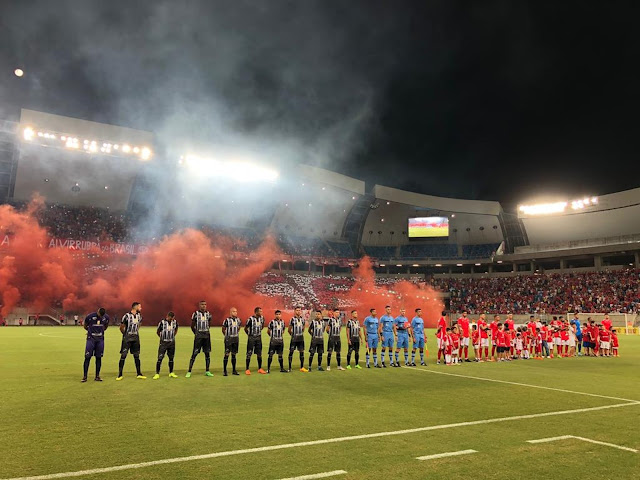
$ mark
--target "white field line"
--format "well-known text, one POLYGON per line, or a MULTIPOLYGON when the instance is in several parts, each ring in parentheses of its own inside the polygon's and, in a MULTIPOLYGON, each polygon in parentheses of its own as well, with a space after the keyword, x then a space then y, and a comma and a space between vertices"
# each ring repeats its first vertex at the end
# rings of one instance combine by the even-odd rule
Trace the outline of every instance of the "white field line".
POLYGON ((487 419, 421 427, 410 429, 365 434, 293 443, 274 445, 244 449, 209 453, 205 454, 172 458, 86 470, 32 476, 8 478, 2 480, 46 480, 73 477, 81 477, 90 475, 135 469, 159 465, 192 461, 263 452, 351 441, 401 435, 462 427, 513 421, 574 414, 640 405, 640 402, 634 402, 567 410, 487 419))
POLYGON ((470 379, 513 385, 547 390, 581 395, 627 402, 640 403, 640 400, 635 400, 617 397, 603 395, 576 391, 551 387, 514 382, 483 377, 479 377, 452 373, 432 370, 432 369, 421 368, 403 367, 409 370, 441 375, 451 376, 470 379))
POLYGON ((618 449, 635 453, 638 453, 638 450, 631 448, 618 445, 577 436, 569 435, 563 435, 565 436, 552 437, 534 440, 530 440, 526 441, 533 444, 544 443, 561 440, 574 439, 595 444, 600 445, 606 446, 618 449))
POLYGON ((476 450, 470 449, 466 450, 436 454, 418 457, 415 458, 418 460, 429 460, 442 458, 463 455, 477 453, 476 450))
POLYGON ((280 480, 308 480, 326 478, 346 474, 347 472, 343 470, 336 470, 334 471, 308 475, 293 477, 285 478, 280 480))

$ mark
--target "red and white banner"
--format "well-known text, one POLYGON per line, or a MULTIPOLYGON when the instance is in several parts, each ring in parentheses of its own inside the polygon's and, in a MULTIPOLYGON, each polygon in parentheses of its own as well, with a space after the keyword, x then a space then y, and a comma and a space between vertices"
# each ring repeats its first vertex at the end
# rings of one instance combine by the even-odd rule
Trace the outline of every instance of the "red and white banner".
MULTIPOLYGON (((49 238, 46 248, 59 248, 82 252, 92 252, 113 255, 136 255, 146 253, 150 247, 146 245, 131 243, 107 242, 83 240, 71 238, 49 238)), ((1 238, 0 247, 10 247, 13 240, 11 235, 6 234, 1 238)))

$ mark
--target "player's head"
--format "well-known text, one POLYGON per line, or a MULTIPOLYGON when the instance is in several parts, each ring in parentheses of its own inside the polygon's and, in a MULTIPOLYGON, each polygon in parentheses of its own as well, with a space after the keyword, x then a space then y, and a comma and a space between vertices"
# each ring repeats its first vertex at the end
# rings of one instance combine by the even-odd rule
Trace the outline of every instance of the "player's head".
POLYGON ((315 310, 315 319, 317 320, 321 320, 322 318, 322 311, 318 309, 319 310, 315 310))
POLYGON ((452 329, 449 327, 447 327, 446 330, 447 333, 451 333, 452 329))
POLYGON ((255 307, 254 310, 254 315, 257 316, 262 316, 262 308, 260 307, 255 307))
POLYGON ((406 309, 405 308, 401 308, 399 311, 399 312, 401 316, 405 316, 406 312, 406 309))
POLYGON ((276 310, 275 313, 275 318, 278 320, 280 320, 282 316, 282 312, 280 310, 276 310))
POLYGON ((463 310, 462 315, 462 317, 466 318, 468 313, 466 310, 463 310))
POLYGON ((485 320, 486 316, 486 314, 482 313, 481 315, 480 313, 479 319, 484 320, 485 320))
POLYGON ((553 321, 557 321, 558 317, 556 316, 554 316, 552 317, 553 321))
POLYGON ((532 321, 534 320, 534 316, 532 315, 529 317, 531 322, 532 321))
POLYGON ((605 314, 604 319, 609 319, 609 314, 605 314))
POLYGON ((385 307, 385 311, 387 315, 390 315, 391 313, 391 307, 390 305, 386 305, 385 307))
POLYGON ((376 309, 375 308, 371 308, 370 311, 371 316, 374 316, 375 318, 377 311, 376 313, 376 309))
POLYGON ((421 317, 422 313, 422 309, 420 308, 416 308, 415 310, 415 314, 417 317, 421 317))
POLYGON ((295 307, 294 311, 294 315, 297 316, 301 316, 302 311, 301 307, 297 306, 299 307, 295 307))
POLYGON ((236 307, 231 307, 230 309, 230 313, 231 317, 237 317, 238 313, 238 312, 236 307))
POLYGON ((509 320, 512 320, 513 316, 512 312, 511 314, 510 312, 507 316, 509 320))
POLYGON ((138 302, 133 302, 131 306, 131 311, 136 313, 141 311, 142 309, 141 304, 138 302))
POLYGON ((166 316, 166 320, 170 321, 174 319, 175 317, 175 313, 173 311, 169 311, 166 316))
POLYGON ((494 321, 499 322, 500 318, 500 316, 498 315, 494 315, 494 321))
POLYGON ((201 312, 205 312, 207 309, 207 302, 203 300, 199 302, 199 309, 201 312))
POLYGON ((473 324, 475 325, 472 325, 472 330, 475 330, 473 331, 477 330, 477 325, 473 324))
POLYGON ((338 308, 334 308, 333 310, 333 314, 334 318, 339 318, 340 316, 340 310, 338 308))
POLYGON ((444 317, 446 317, 448 314, 449 313, 445 310, 441 312, 441 316, 444 317))
POLYGON ((101 318, 106 314, 106 309, 104 307, 100 307, 97 311, 98 316, 101 318))
POLYGON ((358 313, 357 310, 352 310, 351 313, 351 317, 355 319, 359 318, 358 317, 358 313))
POLYGON ((611 332, 612 334, 616 334, 617 333, 616 329, 612 329, 611 332))

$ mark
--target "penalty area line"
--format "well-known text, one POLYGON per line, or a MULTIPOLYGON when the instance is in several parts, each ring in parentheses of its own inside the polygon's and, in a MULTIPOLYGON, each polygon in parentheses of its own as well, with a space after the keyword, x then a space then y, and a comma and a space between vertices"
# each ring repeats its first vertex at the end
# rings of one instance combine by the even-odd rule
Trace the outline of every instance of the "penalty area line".
POLYGON ((341 470, 336 470, 334 471, 326 472, 315 474, 305 475, 301 476, 284 478, 279 480, 308 480, 326 478, 341 475, 347 474, 347 471, 341 470))
POLYGON ((606 399, 635 403, 640 403, 640 400, 636 400, 610 396, 603 395, 558 388, 529 384, 489 378, 458 374, 447 372, 436 371, 423 368, 418 368, 402 367, 410 370, 433 374, 457 377, 504 384, 555 391, 563 393, 567 393, 606 399))
POLYGON ((449 457, 477 453, 477 451, 472 449, 457 451, 453 452, 449 452, 424 456, 416 457, 417 460, 429 460, 449 457))
POLYGON ((575 409, 495 418, 429 426, 401 430, 381 432, 317 440, 266 446, 196 455, 156 460, 138 463, 120 465, 77 471, 64 472, 49 474, 8 478, 1 480, 48 480, 73 477, 82 477, 90 475, 143 468, 153 466, 240 455, 327 444, 417 433, 462 427, 531 419, 553 416, 567 415, 640 405, 640 402, 633 402, 575 409))
POLYGON ((550 442, 563 440, 574 439, 590 443, 614 448, 635 453, 638 453, 638 450, 631 448, 606 442, 590 439, 583 437, 571 435, 564 435, 562 436, 545 438, 541 439, 533 440, 528 440, 527 443, 535 444, 546 443, 550 442))

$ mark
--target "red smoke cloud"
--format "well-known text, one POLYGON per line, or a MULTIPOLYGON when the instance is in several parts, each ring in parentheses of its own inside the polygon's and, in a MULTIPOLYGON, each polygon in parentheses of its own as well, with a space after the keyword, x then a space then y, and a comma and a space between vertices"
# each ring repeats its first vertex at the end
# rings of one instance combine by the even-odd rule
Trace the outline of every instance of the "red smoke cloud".
POLYGON ((415 308, 422 308, 425 327, 435 327, 444 307, 435 290, 425 284, 417 285, 408 281, 403 281, 396 283, 391 287, 384 286, 380 287, 375 285, 375 275, 371 261, 369 257, 363 257, 357 267, 353 269, 353 275, 356 280, 354 287, 342 297, 355 301, 361 318, 369 314, 369 308, 376 308, 379 317, 384 313, 384 307, 389 304, 392 308, 394 316, 398 314, 398 309, 406 308, 406 315, 410 320, 415 314, 415 308))
MULTIPOLYGON (((231 306, 236 306, 242 319, 250 316, 257 305, 263 307, 268 317, 275 308, 282 308, 281 299, 262 296, 252 291, 260 276, 281 254, 274 240, 270 237, 244 261, 228 261, 234 241, 226 237, 208 236, 201 231, 187 230, 168 237, 136 257, 102 255, 98 248, 82 253, 62 248, 47 248, 49 240, 46 230, 39 225, 34 213, 44 206, 42 199, 35 199, 25 212, 18 212, 8 205, 0 206, 0 232, 11 237, 9 245, 3 245, 0 251, 4 256, 0 264, 0 313, 6 317, 16 306, 25 305, 42 314, 50 313, 49 306, 58 305, 65 311, 93 311, 103 305, 111 315, 118 317, 128 310, 133 301, 142 302, 147 325, 160 320, 169 310, 173 310, 182 324, 186 324, 200 300, 206 300, 216 324, 221 324, 231 306)), ((363 315, 373 306, 382 314, 385 305, 390 304, 395 310, 404 306, 410 319, 413 315, 413 310, 418 307, 423 308, 425 321, 434 325, 443 307, 431 289, 406 282, 395 284, 392 289, 376 287, 371 261, 364 257, 353 273, 357 281, 351 291, 341 296, 355 302, 363 315)))

